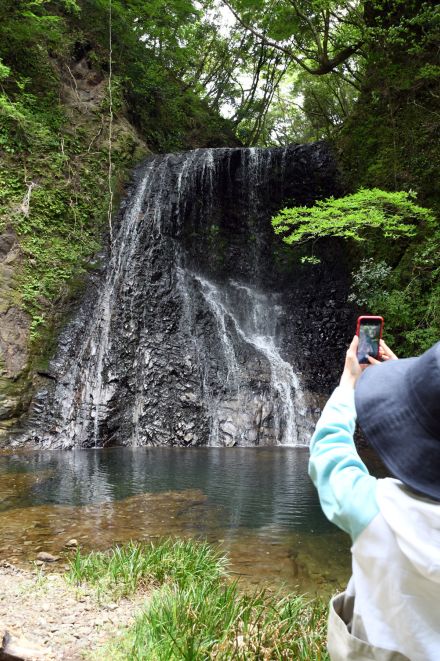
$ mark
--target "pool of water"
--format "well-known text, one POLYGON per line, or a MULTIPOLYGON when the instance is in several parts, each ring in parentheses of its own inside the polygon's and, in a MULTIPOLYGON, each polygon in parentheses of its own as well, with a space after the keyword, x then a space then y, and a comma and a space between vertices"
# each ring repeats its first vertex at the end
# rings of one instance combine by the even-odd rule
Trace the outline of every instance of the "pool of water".
POLYGON ((187 449, 155 448, 119 448, 84 451, 48 451, 0 455, 0 558, 19 563, 32 561, 41 550, 68 557, 71 552, 63 550, 66 542, 73 537, 86 549, 100 549, 131 539, 148 541, 166 536, 203 538, 220 546, 230 556, 232 572, 244 582, 305 591, 332 592, 345 584, 350 572, 350 539, 327 521, 321 512, 315 490, 307 475, 308 448, 201 448, 187 449))

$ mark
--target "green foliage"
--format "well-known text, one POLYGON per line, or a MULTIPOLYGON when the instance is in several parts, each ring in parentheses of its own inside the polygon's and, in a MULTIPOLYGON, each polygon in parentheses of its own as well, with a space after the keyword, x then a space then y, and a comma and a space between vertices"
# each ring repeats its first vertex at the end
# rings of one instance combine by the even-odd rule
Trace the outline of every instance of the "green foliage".
POLYGON ((413 355, 425 349, 440 338, 440 287, 439 283, 440 243, 438 219, 440 200, 437 183, 440 169, 440 159, 436 137, 440 131, 438 105, 440 82, 438 62, 438 44, 440 36, 440 15, 436 3, 410 1, 403 3, 397 1, 384 4, 379 2, 371 3, 365 16, 369 36, 365 72, 362 79, 362 89, 357 102, 336 139, 344 168, 345 182, 348 187, 379 187, 393 190, 404 189, 416 190, 420 201, 437 215, 437 220, 430 223, 427 231, 419 231, 406 245, 376 241, 367 247, 373 260, 367 270, 374 274, 375 265, 385 264, 389 272, 383 281, 383 292, 379 282, 373 283, 371 291, 361 291, 360 283, 354 274, 353 297, 369 310, 380 310, 385 319, 388 336, 400 355, 413 355))
POLYGON ((436 80, 440 78, 440 66, 433 64, 424 64, 419 70, 417 74, 417 78, 420 79, 432 80, 436 80))
POLYGON ((348 185, 394 189, 415 189, 423 203, 435 209, 440 208, 438 189, 435 184, 440 167, 440 159, 435 137, 439 131, 438 101, 440 77, 438 73, 438 44, 440 37, 440 14, 436 3, 410 1, 405 3, 395 1, 385 4, 376 1, 370 4, 366 17, 369 39, 359 98, 336 140, 341 153, 348 185))
POLYGON ((320 263, 320 259, 313 255, 309 256, 301 256, 300 261, 303 265, 304 264, 316 265, 320 263))
MULTIPOLYGON (((195 73, 201 58, 200 51, 205 36, 200 29, 201 12, 192 0, 155 0, 147 3, 142 0, 133 0, 129 3, 118 0, 112 0, 113 71, 120 77, 122 96, 129 110, 129 117, 136 125, 151 148, 160 152, 213 144, 222 144, 232 139, 233 135, 228 123, 210 110, 209 106, 200 99, 200 72, 195 73)), ((92 0, 81 3, 81 14, 72 22, 80 42, 88 49, 91 42, 94 47, 93 56, 98 64, 104 68, 108 66, 108 0, 92 0)))
POLYGON ((346 60, 357 51, 364 37, 364 23, 359 3, 342 0, 315 0, 311 3, 304 0, 279 0, 275 11, 273 5, 269 0, 231 0, 231 4, 240 17, 242 24, 262 36, 261 40, 269 38, 283 48, 286 56, 305 70, 316 75, 324 75, 346 60))
MULTIPOLYGON (((415 204, 415 193, 397 192, 388 192, 378 189, 362 189, 356 193, 341 198, 319 201, 312 207, 298 207, 281 211, 272 221, 276 233, 283 236, 283 241, 293 247, 303 243, 313 245, 317 239, 324 237, 336 237, 348 241, 352 261, 358 262, 352 274, 352 289, 347 301, 356 303, 364 313, 372 312, 379 313, 385 317, 387 337, 401 356, 410 355, 425 350, 440 338, 440 234, 433 211, 415 204)), ((299 258, 302 263, 314 265, 320 260, 312 254, 299 258)))
POLYGON ((0 59, 0 81, 4 80, 4 79, 8 78, 11 72, 10 68, 4 65, 0 59))
POLYGON ((233 658, 248 659, 283 658, 324 661, 328 658, 325 648, 327 609, 321 600, 309 600, 296 594, 285 597, 268 594, 261 590, 249 595, 241 593, 237 584, 225 582, 225 559, 205 543, 168 540, 154 545, 141 545, 132 543, 125 547, 117 547, 110 552, 82 555, 79 551, 71 564, 69 580, 75 583, 84 581, 98 589, 110 589, 113 596, 129 594, 146 583, 155 589, 130 629, 103 649, 97 652, 94 658, 122 660, 129 659, 154 659, 168 661, 186 659, 195 661, 212 658, 226 661, 233 658))
POLYGON ((39 327, 45 323, 45 319, 44 316, 40 315, 35 315, 32 320, 30 327, 30 336, 31 340, 35 340, 39 337, 39 333, 38 331, 39 327))
POLYGON ((359 267, 352 273, 352 290, 348 297, 348 301, 357 303, 360 306, 366 306, 371 305, 373 300, 380 296, 385 296, 389 294, 385 289, 385 285, 392 270, 392 268, 383 261, 376 262, 372 257, 361 260, 359 267))
POLYGON ((352 292, 349 299, 356 302, 366 311, 380 311, 385 317, 387 337, 401 356, 416 354, 427 349, 440 339, 440 232, 435 230, 418 244, 412 244, 394 268, 382 261, 378 262, 371 258, 363 261, 353 274, 352 292))
POLYGON ((118 596, 131 594, 143 584, 157 582, 162 583, 171 582, 180 589, 186 588, 190 585, 206 579, 216 581, 225 574, 225 558, 206 543, 198 543, 191 540, 167 540, 154 544, 141 544, 132 542, 124 546, 117 546, 106 552, 93 552, 83 555, 79 549, 70 564, 68 578, 71 582, 78 585, 85 583, 95 587, 99 592, 118 596))
MULTIPOLYGON (((57 104, 50 110, 33 95, 22 96, 14 103, 0 99, 0 113, 10 121, 4 123, 0 132, 0 143, 4 150, 3 162, 7 165, 0 177, 0 216, 3 226, 8 222, 19 236, 22 253, 27 257, 16 279, 19 301, 32 316, 31 339, 38 340, 38 331, 44 327, 43 319, 50 320, 49 311, 53 303, 63 292, 63 283, 68 283, 74 274, 79 274, 85 268, 88 258, 98 249, 107 199, 104 192, 107 158, 105 147, 93 153, 86 151, 92 135, 86 132, 80 137, 66 133, 63 125, 65 118, 61 107, 57 104), (28 195, 28 212, 22 206, 28 195)), ((89 130, 97 130, 92 120, 89 130)))
POLYGON ((328 659, 325 647, 327 611, 323 603, 295 595, 283 598, 267 595, 261 590, 252 595, 242 595, 235 584, 226 585, 208 579, 204 582, 195 582, 183 590, 173 586, 166 587, 154 594, 144 613, 137 618, 134 626, 120 641, 106 650, 107 657, 121 661, 125 659, 173 661, 187 660, 198 661, 211 658, 226 661, 233 659, 294 659, 306 661, 324 661, 328 659))
MULTIPOLYGON (((22 256, 15 272, 14 289, 9 292, 12 302, 23 307, 31 316, 30 338, 35 355, 49 338, 47 329, 58 321, 63 301, 80 282, 81 277, 91 266, 91 256, 99 249, 106 227, 109 198, 108 182, 109 97, 107 84, 109 61, 109 3, 105 0, 65 0, 56 3, 48 0, 3 0, 0 9, 0 230, 8 226, 17 234, 22 256), (97 90, 90 103, 78 88, 85 71, 90 71, 90 85, 97 90)), ((228 139, 227 125, 210 111, 207 105, 174 74, 177 69, 182 68, 194 46, 187 26, 200 15, 191 0, 174 0, 165 7, 162 0, 151 2, 112 0, 113 75, 112 79, 113 133, 112 149, 114 200, 118 199, 118 189, 128 170, 145 152, 145 145, 126 122, 127 116, 155 150, 172 150, 212 140, 224 144, 228 139)))
POLYGON ((296 207, 282 210, 271 220, 275 233, 284 235, 282 240, 288 244, 301 243, 331 236, 361 242, 369 240, 378 232, 386 238, 412 237, 416 235, 419 226, 434 223, 434 217, 431 211, 415 204, 415 194, 404 192, 389 192, 376 189, 361 189, 356 193, 336 199, 332 197, 323 201, 317 201, 313 207, 296 207))
MULTIPOLYGON (((81 271, 85 261, 98 247, 97 239, 103 223, 96 218, 102 214, 106 201, 104 195, 101 207, 99 203, 106 163, 105 150, 88 154, 87 147, 99 118, 91 120, 81 136, 68 126, 66 112, 60 100, 60 80, 59 67, 54 58, 67 54, 71 44, 65 18, 54 9, 54 3, 41 1, 4 2, 0 11, 0 46, 2 86, 0 90, 0 157, 2 164, 0 179, 0 228, 9 225, 18 236, 23 257, 21 268, 15 273, 15 303, 23 306, 31 314, 30 338, 33 343, 38 341, 40 333, 53 317, 53 303, 63 292, 64 284, 81 271)), ((77 3, 67 0, 57 6, 69 15, 78 11, 77 3)))
POLYGON ((288 71, 274 95, 264 121, 260 137, 262 144, 283 146, 295 142, 303 143, 325 139, 330 140, 335 137, 352 111, 360 91, 346 78, 342 66, 325 76, 317 76, 288 67, 288 71))
MULTIPOLYGON (((411 187, 399 181, 399 174, 411 177, 404 154, 400 153, 400 144, 407 141, 411 151, 416 152, 418 144, 412 133, 424 133, 422 128, 438 121, 438 53, 436 45, 440 38, 440 14, 436 3, 394 0, 384 3, 379 0, 350 2, 282 0, 274 5, 268 1, 228 0, 238 17, 239 33, 247 37, 246 43, 234 37, 234 29, 229 35, 236 64, 234 74, 229 77, 227 92, 233 96, 227 102, 238 109, 235 113, 238 135, 247 144, 285 144, 326 138, 341 141, 341 131, 348 129, 342 138, 345 144, 356 144, 351 134, 362 133, 362 139, 356 145, 352 160, 361 172, 371 167, 371 175, 376 175, 373 181, 355 180, 354 188, 360 186, 405 189, 411 187), (275 64, 266 67, 255 91, 257 47, 279 56, 275 64), (372 102, 381 108, 379 114, 372 109, 372 129, 362 117, 362 108, 372 102), (399 127, 399 116, 419 115, 418 126, 399 127), (377 149, 378 134, 386 135, 388 154, 377 149), (244 75, 253 79, 252 85, 243 84, 244 75), (241 81, 242 90, 234 88, 233 81, 241 81), (368 151, 369 159, 362 158, 362 151, 368 151), (250 87, 252 91, 249 102, 246 96, 250 87), (407 99, 399 98, 402 93, 409 95, 407 99), (266 84, 272 78, 272 86, 266 84)), ((225 60, 225 68, 230 67, 229 60, 225 60)))

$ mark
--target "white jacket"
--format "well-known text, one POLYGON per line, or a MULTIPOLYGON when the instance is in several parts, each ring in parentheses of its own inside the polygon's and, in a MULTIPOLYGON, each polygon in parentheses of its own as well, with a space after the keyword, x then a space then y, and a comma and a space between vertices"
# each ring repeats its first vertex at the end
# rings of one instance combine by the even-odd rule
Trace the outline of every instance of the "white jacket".
POLYGON ((353 574, 345 593, 332 601, 329 630, 329 652, 333 661, 340 661, 370 659, 392 661, 407 659, 414 661, 440 661, 440 503, 416 495, 399 481, 390 478, 377 480, 370 475, 356 451, 353 440, 355 423, 354 390, 339 387, 334 392, 323 412, 312 439, 309 472, 318 490, 322 507, 327 517, 351 535, 353 541, 352 552, 353 574))

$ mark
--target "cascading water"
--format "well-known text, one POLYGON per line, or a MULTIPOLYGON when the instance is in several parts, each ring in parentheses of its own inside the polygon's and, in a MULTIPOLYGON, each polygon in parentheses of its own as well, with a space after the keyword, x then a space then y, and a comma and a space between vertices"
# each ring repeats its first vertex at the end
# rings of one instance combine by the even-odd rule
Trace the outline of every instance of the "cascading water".
POLYGON ((298 376, 294 372, 292 365, 282 358, 277 341, 278 322, 283 309, 276 301, 276 295, 260 293, 253 287, 244 285, 231 280, 222 286, 214 284, 205 278, 193 274, 189 274, 200 287, 202 295, 215 321, 215 328, 221 348, 226 368, 226 381, 219 397, 209 396, 211 422, 210 445, 253 445, 265 440, 265 422, 270 416, 273 435, 278 444, 292 445, 305 440, 300 431, 301 421, 305 421, 305 410, 304 399, 298 376), (264 376, 260 378, 260 384, 255 388, 253 381, 255 376, 252 361, 240 365, 239 359, 243 353, 242 344, 255 353, 259 364, 267 362, 264 376), (263 386, 268 374, 269 382, 263 386))
POLYGON ((299 374, 295 370, 295 343, 279 284, 286 276, 281 274, 269 219, 284 201, 303 204, 331 192, 328 173, 331 158, 323 145, 311 145, 277 149, 200 149, 186 154, 158 156, 148 160, 138 171, 137 183, 121 213, 114 241, 101 276, 95 276, 75 317, 61 335, 59 351, 50 368, 56 386, 37 395, 27 434, 47 447, 165 444, 255 445, 307 443, 311 428, 299 374))

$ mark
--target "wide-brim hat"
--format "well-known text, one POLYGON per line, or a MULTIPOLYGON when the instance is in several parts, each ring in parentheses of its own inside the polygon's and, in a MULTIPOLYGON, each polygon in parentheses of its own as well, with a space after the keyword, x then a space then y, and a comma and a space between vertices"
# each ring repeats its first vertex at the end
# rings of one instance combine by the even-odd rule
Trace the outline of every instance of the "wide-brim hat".
POLYGON ((415 358, 391 360, 367 368, 358 380, 355 391, 355 402, 359 424, 367 440, 374 448, 390 472, 405 484, 423 495, 440 501, 440 341, 420 356, 415 358))

